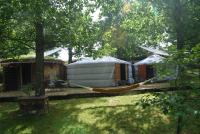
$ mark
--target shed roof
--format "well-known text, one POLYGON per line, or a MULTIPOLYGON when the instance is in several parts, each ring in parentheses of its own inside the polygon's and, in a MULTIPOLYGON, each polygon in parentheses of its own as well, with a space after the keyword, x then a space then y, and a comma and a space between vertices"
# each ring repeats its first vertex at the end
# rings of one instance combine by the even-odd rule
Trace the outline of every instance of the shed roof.
MULTIPOLYGON (((0 62, 2 65, 14 64, 29 63, 35 63, 35 58, 33 57, 28 57, 30 58, 26 58, 14 59, 7 59, 0 62)), ((65 63, 61 60, 60 60, 53 58, 46 57, 44 61, 46 63, 58 64, 62 64, 65 63)))

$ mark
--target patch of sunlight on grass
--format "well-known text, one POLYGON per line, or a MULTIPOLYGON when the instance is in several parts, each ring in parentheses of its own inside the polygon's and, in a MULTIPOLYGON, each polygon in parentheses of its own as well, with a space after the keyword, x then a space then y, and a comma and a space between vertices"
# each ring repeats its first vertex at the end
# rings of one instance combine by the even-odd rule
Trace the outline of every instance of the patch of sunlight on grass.
POLYGON ((70 126, 65 126, 60 129, 59 133, 62 134, 85 134, 89 133, 89 129, 88 131, 87 127, 79 125, 68 125, 70 126))
MULTIPOLYGON (((50 101, 49 112, 48 114, 40 116, 36 115, 20 116, 15 112, 19 109, 17 103, 0 103, 0 134, 19 134, 23 133, 44 134, 96 134, 130 134, 134 133, 139 134, 139 133, 150 134, 171 134, 175 133, 176 125, 176 121, 173 117, 167 116, 162 113, 159 108, 155 107, 149 107, 143 110, 140 106, 136 106, 135 103, 139 101, 142 97, 150 94, 143 94, 141 95, 132 95, 111 97, 89 98, 50 101)), ((188 122, 184 129, 187 134, 190 129, 194 129, 192 132, 195 134, 194 132, 199 130, 198 124, 200 119, 194 117, 190 117, 190 120, 184 120, 188 122)))
POLYGON ((140 94, 138 95, 132 95, 124 96, 108 97, 96 98, 88 99, 88 102, 82 103, 76 105, 76 108, 81 109, 86 109, 92 107, 110 106, 125 105, 132 105, 136 103, 138 101, 143 97, 151 94, 140 94))
POLYGON ((19 134, 32 134, 32 127, 25 127, 21 125, 17 125, 15 128, 11 128, 6 130, 5 133, 6 134, 14 134, 12 133, 19 134))

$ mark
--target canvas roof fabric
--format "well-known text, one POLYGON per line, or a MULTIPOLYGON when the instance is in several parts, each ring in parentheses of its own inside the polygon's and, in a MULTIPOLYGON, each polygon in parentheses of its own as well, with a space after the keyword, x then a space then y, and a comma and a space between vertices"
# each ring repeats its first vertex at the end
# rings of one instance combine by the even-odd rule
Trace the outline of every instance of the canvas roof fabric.
POLYGON ((44 57, 49 56, 62 50, 62 48, 58 47, 60 48, 56 48, 52 50, 46 51, 44 53, 44 57))
POLYGON ((145 64, 148 65, 156 63, 162 62, 165 58, 159 55, 155 54, 153 55, 152 55, 140 61, 135 63, 134 65, 141 65, 145 64))
POLYGON ((93 58, 87 57, 79 61, 69 64, 68 66, 70 66, 82 64, 88 64, 103 63, 116 63, 131 64, 129 62, 122 60, 112 57, 108 56, 103 56, 105 57, 95 59, 95 61, 93 58))
POLYGON ((167 52, 160 50, 150 47, 139 46, 141 47, 139 48, 142 48, 146 50, 155 54, 166 56, 170 56, 169 55, 167 52))

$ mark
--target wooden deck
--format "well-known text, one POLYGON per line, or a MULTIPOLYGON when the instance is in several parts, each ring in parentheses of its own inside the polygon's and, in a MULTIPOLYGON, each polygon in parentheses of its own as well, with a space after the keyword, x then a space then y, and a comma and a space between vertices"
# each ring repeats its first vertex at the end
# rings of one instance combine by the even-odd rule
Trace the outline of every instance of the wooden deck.
MULTIPOLYGON (((108 96, 112 96, 129 94, 140 93, 158 91, 165 91, 169 89, 170 88, 170 84, 166 83, 157 83, 155 84, 151 84, 143 85, 137 88, 121 93, 103 93, 95 92, 91 90, 84 88, 67 88, 57 89, 59 88, 53 89, 46 89, 46 96, 48 96, 50 100, 53 99, 63 99, 78 98, 93 97, 108 96)), ((0 92, 0 102, 9 101, 16 101, 18 97, 27 96, 24 92, 20 91, 10 91, 8 92, 0 92)), ((34 95, 34 91, 30 93, 32 94, 30 95, 34 95)), ((109 86, 108 88, 104 88, 109 90, 109 86)), ((122 87, 118 87, 116 88, 120 88, 122 87)), ((125 87, 127 86, 122 86, 125 87)))

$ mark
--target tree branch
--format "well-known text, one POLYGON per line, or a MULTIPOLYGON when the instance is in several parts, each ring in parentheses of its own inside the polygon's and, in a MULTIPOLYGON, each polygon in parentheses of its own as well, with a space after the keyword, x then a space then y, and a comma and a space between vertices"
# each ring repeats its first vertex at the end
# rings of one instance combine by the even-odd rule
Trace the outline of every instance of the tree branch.
POLYGON ((23 44, 29 48, 35 50, 35 47, 27 44, 26 42, 33 42, 33 40, 27 40, 18 38, 8 37, 1 37, 7 40, 15 41, 23 44))

